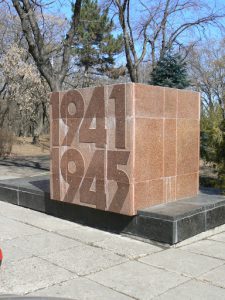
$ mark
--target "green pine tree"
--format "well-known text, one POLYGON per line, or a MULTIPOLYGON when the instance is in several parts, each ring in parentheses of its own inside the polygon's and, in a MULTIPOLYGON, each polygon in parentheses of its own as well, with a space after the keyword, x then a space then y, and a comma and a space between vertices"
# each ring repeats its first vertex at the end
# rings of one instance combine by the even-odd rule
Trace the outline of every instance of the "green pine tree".
POLYGON ((181 57, 179 54, 175 54, 167 53, 163 58, 158 61, 156 65, 151 74, 151 77, 150 84, 155 85, 169 87, 174 88, 183 89, 189 86, 191 84, 190 83, 187 76, 186 63, 182 61, 181 57))
POLYGON ((113 67, 115 63, 115 56, 119 54, 122 50, 123 44, 122 35, 115 37, 113 36, 112 32, 114 28, 114 24, 109 18, 107 9, 101 10, 96 0, 84 0, 82 4, 80 20, 80 24, 77 29, 76 36, 76 45, 74 54, 77 58, 77 64, 81 69, 84 73, 86 77, 86 82, 82 85, 87 86, 90 84, 89 80, 92 74, 102 75, 110 71, 113 67))

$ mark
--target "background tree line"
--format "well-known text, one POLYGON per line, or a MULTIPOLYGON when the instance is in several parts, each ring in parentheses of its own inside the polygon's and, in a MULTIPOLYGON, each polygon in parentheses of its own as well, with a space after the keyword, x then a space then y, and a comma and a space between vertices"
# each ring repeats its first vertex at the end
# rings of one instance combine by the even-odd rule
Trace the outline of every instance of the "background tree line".
POLYGON ((41 0, 0 0, 0 7, 0 57, 0 126, 11 130, 17 135, 33 135, 33 142, 38 142, 39 135, 44 132, 48 132, 49 124, 48 107, 49 99, 48 94, 52 91, 127 81, 181 88, 188 88, 199 91, 202 95, 201 152, 202 156, 206 161, 215 163, 222 178, 225 167, 224 147, 225 143, 225 105, 224 78, 225 56, 224 19, 225 13, 223 1, 189 0, 105 0, 75 0, 66 8, 60 6, 60 2, 54 1, 48 2, 41 0), (59 10, 64 9, 64 14, 59 10))

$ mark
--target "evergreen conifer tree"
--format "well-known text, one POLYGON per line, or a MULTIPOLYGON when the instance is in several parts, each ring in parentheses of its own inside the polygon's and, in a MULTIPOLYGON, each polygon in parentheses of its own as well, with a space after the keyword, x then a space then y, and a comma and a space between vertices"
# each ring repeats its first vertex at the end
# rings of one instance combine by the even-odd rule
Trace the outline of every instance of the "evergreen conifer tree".
POLYGON ((107 9, 101 10, 96 0, 84 0, 82 3, 80 21, 80 23, 76 31, 76 41, 75 54, 77 58, 77 64, 80 68, 86 78, 86 82, 82 84, 87 87, 90 83, 90 78, 93 74, 96 75, 103 75, 112 69, 115 63, 115 56, 122 51, 123 43, 122 36, 120 35, 116 37, 113 36, 112 32, 114 28, 114 23, 109 18, 107 9))
POLYGON ((186 63, 182 61, 181 57, 179 54, 175 54, 167 53, 163 58, 158 61, 156 65, 151 74, 151 77, 150 84, 155 85, 169 87, 174 88, 183 89, 189 86, 190 84, 189 80, 188 79, 186 67, 186 63))

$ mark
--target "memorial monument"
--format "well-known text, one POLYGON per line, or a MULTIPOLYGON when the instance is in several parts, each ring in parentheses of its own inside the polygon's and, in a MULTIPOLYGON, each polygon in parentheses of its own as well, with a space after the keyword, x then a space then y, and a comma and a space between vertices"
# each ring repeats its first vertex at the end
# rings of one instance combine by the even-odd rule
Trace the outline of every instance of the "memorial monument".
POLYGON ((51 199, 62 201, 132 216, 140 209, 185 198, 196 196, 199 188, 199 132, 200 110, 200 94, 195 92, 138 84, 129 83, 51 93, 51 199))

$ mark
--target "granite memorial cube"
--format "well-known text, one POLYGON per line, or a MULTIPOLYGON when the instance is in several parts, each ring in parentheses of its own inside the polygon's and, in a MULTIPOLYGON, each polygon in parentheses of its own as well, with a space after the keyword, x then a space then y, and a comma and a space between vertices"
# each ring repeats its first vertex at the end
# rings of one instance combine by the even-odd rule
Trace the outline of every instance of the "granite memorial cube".
POLYGON ((185 90, 181 90, 138 84, 128 83, 73 90, 62 92, 55 92, 51 94, 51 199, 62 201, 127 215, 135 215, 137 210, 159 204, 194 196, 198 193, 199 179, 199 141, 200 97, 199 93, 185 90))

